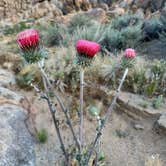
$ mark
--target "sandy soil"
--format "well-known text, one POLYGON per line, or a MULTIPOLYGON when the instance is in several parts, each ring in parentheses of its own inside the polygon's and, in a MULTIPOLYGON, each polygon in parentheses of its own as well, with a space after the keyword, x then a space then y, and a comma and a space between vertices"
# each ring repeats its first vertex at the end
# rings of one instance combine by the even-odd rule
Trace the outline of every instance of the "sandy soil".
MULTIPOLYGON (((163 166, 166 165, 166 136, 157 134, 153 127, 154 123, 154 119, 148 119, 140 118, 140 120, 136 120, 128 116, 121 111, 114 111, 107 124, 104 130, 102 138, 102 148, 106 156, 106 166, 144 166, 145 160, 150 157, 151 158, 157 154, 159 155, 162 162, 163 162, 163 166), (145 129, 141 130, 136 130, 134 127, 135 123, 140 125, 145 129)), ((58 164, 62 159, 60 147, 59 142, 56 135, 52 120, 48 111, 47 105, 42 101, 42 102, 34 98, 34 108, 35 120, 37 129, 45 128, 48 132, 49 136, 46 144, 36 143, 36 149, 35 147, 36 155, 36 166, 57 166, 61 164, 58 164)), ((89 116, 86 116, 85 123, 84 122, 85 129, 84 133, 85 133, 84 143, 91 142, 93 137, 95 134, 95 122, 89 119, 89 116)), ((64 139, 66 143, 73 144, 72 139, 69 131, 63 120, 64 118, 62 112, 58 112, 56 116, 60 119, 60 123, 62 130, 62 134, 64 139)), ((78 130, 77 121, 78 120, 74 119, 74 126, 76 132, 78 130)))

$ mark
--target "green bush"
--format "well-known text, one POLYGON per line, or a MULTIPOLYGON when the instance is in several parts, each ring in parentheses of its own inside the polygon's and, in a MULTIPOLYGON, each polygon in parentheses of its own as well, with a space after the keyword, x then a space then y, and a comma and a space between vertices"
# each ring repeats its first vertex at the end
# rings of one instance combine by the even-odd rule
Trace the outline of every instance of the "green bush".
POLYGON ((67 45, 69 40, 69 35, 65 26, 61 24, 56 24, 52 25, 49 25, 47 29, 46 28, 44 35, 43 33, 42 38, 44 42, 44 44, 45 44, 49 46, 53 46, 57 45, 55 46, 63 45, 67 45))
POLYGON ((140 69, 137 68, 132 71, 128 76, 126 82, 127 82, 127 86, 131 88, 133 92, 146 95, 151 97, 157 94, 161 94, 165 95, 166 93, 166 86, 165 88, 166 82, 166 62, 163 60, 156 60, 149 63, 145 63, 144 66, 140 66, 140 69))
MULTIPOLYGON (((138 59, 136 64, 133 65, 135 66, 131 69, 130 70, 124 83, 124 89, 128 91, 143 95, 150 97, 157 96, 155 95, 161 94, 165 96, 166 94, 166 62, 163 60, 156 60, 149 62, 151 63, 144 61, 142 63, 142 59, 138 59)), ((119 77, 122 73, 120 67, 118 70, 116 63, 116 61, 114 61, 113 64, 111 64, 103 69, 102 75, 112 88, 116 89, 118 84, 118 79, 119 77)))
POLYGON ((144 93, 144 86, 146 85, 147 81, 145 75, 145 71, 146 73, 145 69, 141 69, 139 70, 135 69, 131 72, 132 73, 127 76, 127 80, 125 82, 125 86, 130 90, 135 93, 142 94, 144 93))
POLYGON ((24 67, 23 67, 19 73, 18 73, 16 77, 17 85, 21 88, 27 89, 27 90, 33 87, 30 86, 30 83, 36 83, 34 84, 40 87, 43 87, 42 83, 41 79, 42 80, 41 74, 38 68, 34 65, 28 65, 24 67))
POLYGON ((145 21, 142 27, 142 31, 143 37, 142 37, 144 41, 149 41, 154 39, 158 39, 159 37, 159 33, 163 32, 162 31, 163 26, 159 18, 155 17, 154 17, 150 19, 146 21, 145 21))
POLYGON ((83 14, 78 14, 74 16, 73 17, 69 23, 68 28, 69 32, 72 33, 76 30, 75 29, 84 27, 86 27, 84 26, 89 27, 93 25, 95 21, 91 19, 93 18, 86 16, 83 14))
POLYGON ((120 50, 120 49, 124 48, 125 39, 124 36, 123 36, 120 34, 122 33, 117 30, 111 29, 107 29, 106 32, 106 34, 103 40, 102 39, 102 43, 101 43, 103 47, 105 47, 107 50, 112 51, 120 50))
POLYGON ((82 27, 77 27, 75 31, 73 32, 73 36, 74 42, 75 42, 80 39, 83 39, 97 42, 101 42, 103 40, 105 31, 104 27, 99 23, 96 23, 91 26, 89 27, 86 26, 82 27))
POLYGON ((119 51, 128 47, 136 48, 138 46, 139 42, 141 39, 141 20, 138 16, 134 15, 131 15, 127 14, 127 15, 115 17, 107 26, 106 24, 106 32, 104 35, 104 37, 101 43, 103 47, 105 47, 108 51, 112 51, 114 52, 119 51))
POLYGON ((129 26, 121 30, 121 35, 124 39, 124 47, 123 49, 131 47, 132 48, 136 48, 138 45, 142 37, 141 34, 141 26, 139 25, 135 26, 129 26))
POLYGON ((37 138, 40 143, 45 143, 47 141, 48 137, 48 131, 47 133, 46 129, 41 129, 41 130, 37 132, 37 138))
POLYGON ((22 21, 12 26, 8 26, 8 25, 3 28, 2 29, 4 35, 8 35, 12 34, 17 33, 25 29, 31 28, 30 27, 30 26, 27 21, 22 21))
POLYGON ((111 22, 111 28, 114 29, 119 30, 119 31, 129 26, 131 27, 132 26, 136 26, 141 24, 142 22, 141 18, 137 15, 127 14, 124 15, 115 17, 111 22))
POLYGON ((152 106, 156 109, 158 109, 162 106, 163 102, 163 96, 161 95, 155 98, 154 99, 152 103, 152 106))

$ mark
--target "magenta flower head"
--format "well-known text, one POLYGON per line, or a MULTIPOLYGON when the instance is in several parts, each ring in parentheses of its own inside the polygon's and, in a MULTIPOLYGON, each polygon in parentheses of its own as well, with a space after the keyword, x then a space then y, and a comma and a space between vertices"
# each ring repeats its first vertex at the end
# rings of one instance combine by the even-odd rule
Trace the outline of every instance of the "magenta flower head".
POLYGON ((78 54, 77 55, 77 60, 76 62, 77 64, 83 66, 81 67, 85 67, 91 65, 91 64, 93 58, 100 49, 100 45, 98 43, 86 40, 79 40, 77 41, 75 46, 78 54))
POLYGON ((124 55, 125 58, 135 58, 136 54, 135 50, 131 48, 129 48, 125 50, 124 55))
POLYGON ((46 57, 46 52, 42 49, 40 47, 40 38, 37 30, 33 29, 27 29, 23 31, 19 33, 18 32, 17 38, 18 39, 16 39, 19 46, 21 50, 22 54, 22 55, 24 58, 26 62, 31 63, 35 63, 39 61, 45 57, 46 57))
POLYGON ((39 44, 39 35, 37 31, 33 29, 27 29, 23 31, 19 33, 18 32, 17 38, 17 42, 20 47, 20 48, 24 50, 25 49, 32 49, 36 48, 39 44))
POLYGON ((90 41, 84 40, 78 40, 76 43, 76 47, 78 54, 83 55, 89 58, 93 58, 98 51, 99 51, 100 47, 100 45, 98 43, 90 41))
POLYGON ((131 48, 127 48, 124 52, 123 56, 121 60, 121 67, 126 68, 132 68, 135 62, 136 51, 135 50, 131 48))

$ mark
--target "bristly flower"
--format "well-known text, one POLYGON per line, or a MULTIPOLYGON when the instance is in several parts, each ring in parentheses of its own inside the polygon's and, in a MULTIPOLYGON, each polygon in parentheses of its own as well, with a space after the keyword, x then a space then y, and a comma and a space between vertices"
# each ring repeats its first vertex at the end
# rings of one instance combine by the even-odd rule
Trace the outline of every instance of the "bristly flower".
POLYGON ((76 43, 76 49, 78 53, 77 58, 77 64, 79 65, 83 65, 81 66, 85 67, 90 65, 92 60, 95 55, 100 49, 100 45, 98 43, 86 40, 78 40, 76 43))
POLYGON ((44 50, 40 48, 40 43, 39 45, 40 38, 37 30, 33 29, 27 29, 23 31, 19 33, 18 32, 17 38, 17 42, 22 52, 22 55, 27 63, 35 63, 39 61, 45 57, 45 51, 42 51, 44 50))
POLYGON ((129 48, 125 50, 121 61, 121 67, 124 68, 129 68, 133 67, 134 61, 135 63, 136 51, 134 49, 130 48, 129 48))
POLYGON ((33 29, 27 29, 23 31, 19 33, 18 32, 17 38, 17 42, 21 49, 25 50, 26 49, 32 49, 36 48, 39 44, 39 35, 37 31, 33 29))
POLYGON ((129 58, 134 58, 136 55, 136 53, 134 49, 130 48, 126 49, 124 53, 124 57, 129 58))

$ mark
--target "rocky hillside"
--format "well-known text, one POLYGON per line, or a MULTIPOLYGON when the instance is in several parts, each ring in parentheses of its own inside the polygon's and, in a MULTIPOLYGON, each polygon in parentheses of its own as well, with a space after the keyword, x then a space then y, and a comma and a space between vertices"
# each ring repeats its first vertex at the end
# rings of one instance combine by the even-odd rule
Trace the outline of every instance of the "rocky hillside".
POLYGON ((55 18, 55 16, 66 15, 66 14, 82 10, 85 11, 89 10, 91 8, 103 8, 104 10, 111 11, 122 12, 122 10, 127 10, 129 9, 133 11, 133 12, 137 12, 140 7, 148 16, 148 13, 159 11, 163 8, 164 4, 166 1, 164 0, 157 0, 159 1, 153 0, 46 0, 1 0, 0 3, 0 18, 10 18, 14 20, 15 19, 19 17, 23 18, 27 18, 32 17, 37 19, 42 17, 48 15, 53 18, 55 18))

